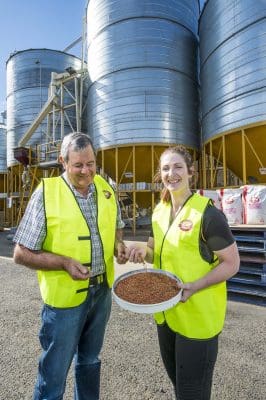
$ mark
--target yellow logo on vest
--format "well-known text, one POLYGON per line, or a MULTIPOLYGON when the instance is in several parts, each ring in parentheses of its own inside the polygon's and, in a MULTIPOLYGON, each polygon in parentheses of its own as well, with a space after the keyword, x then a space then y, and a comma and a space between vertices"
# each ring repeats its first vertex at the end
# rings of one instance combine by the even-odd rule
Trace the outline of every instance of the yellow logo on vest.
POLYGON ((110 199, 112 194, 112 193, 107 190, 103 190, 104 196, 105 194, 106 199, 110 199))
POLYGON ((193 226, 193 222, 190 220, 186 219, 186 220, 181 221, 178 226, 182 231, 189 231, 191 230, 193 226))

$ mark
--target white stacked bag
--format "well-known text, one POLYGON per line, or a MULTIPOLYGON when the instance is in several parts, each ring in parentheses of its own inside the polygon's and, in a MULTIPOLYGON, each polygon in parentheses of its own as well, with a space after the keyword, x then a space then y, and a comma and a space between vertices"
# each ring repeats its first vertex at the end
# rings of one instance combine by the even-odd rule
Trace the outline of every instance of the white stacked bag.
POLYGON ((222 210, 226 217, 228 221, 229 225, 236 225, 243 224, 243 214, 242 193, 242 189, 240 188, 230 188, 226 189, 219 189, 222 207, 222 210))
POLYGON ((262 185, 246 185, 239 188, 229 188, 213 190, 206 189, 200 189, 196 192, 213 200, 215 206, 223 211, 228 221, 229 225, 237 225, 241 224, 254 225, 266 225, 266 186, 262 185))
POLYGON ((244 219, 244 224, 253 225, 262 225, 266 224, 266 186, 256 185, 246 185, 242 187, 243 191, 243 201, 244 213, 243 211, 244 219))

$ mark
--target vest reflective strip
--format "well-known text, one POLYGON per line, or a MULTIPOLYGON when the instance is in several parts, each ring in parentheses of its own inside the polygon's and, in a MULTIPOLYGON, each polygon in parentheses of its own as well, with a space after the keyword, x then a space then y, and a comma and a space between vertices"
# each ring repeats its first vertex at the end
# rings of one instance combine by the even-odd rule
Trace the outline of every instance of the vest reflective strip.
MULTIPOLYGON (((153 216, 153 229, 155 246, 154 251, 154 261, 155 267, 167 270, 179 276, 183 282, 192 282, 204 276, 217 265, 217 262, 210 264, 202 259, 199 248, 199 241, 201 233, 201 223, 203 213, 210 199, 194 194, 187 202, 169 228, 170 213, 171 209, 170 205, 161 202, 154 211, 153 216)), ((224 323, 226 303, 226 288, 225 283, 219 283, 196 293, 184 303, 179 303, 174 307, 162 313, 155 314, 155 319, 157 323, 162 324, 165 320, 172 330, 190 338, 194 338, 203 339, 213 337, 221 331, 224 323)))

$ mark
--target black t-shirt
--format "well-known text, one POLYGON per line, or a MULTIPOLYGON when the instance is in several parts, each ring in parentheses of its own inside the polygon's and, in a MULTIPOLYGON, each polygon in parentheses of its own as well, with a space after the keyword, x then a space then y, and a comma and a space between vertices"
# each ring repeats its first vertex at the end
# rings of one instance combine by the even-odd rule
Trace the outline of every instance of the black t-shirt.
MULTIPOLYGON (((234 236, 231 231, 226 218, 222 211, 221 211, 211 204, 209 204, 206 209, 203 215, 202 222, 202 233, 199 244, 200 252, 204 260, 210 263, 214 261, 215 256, 213 252, 221 250, 227 247, 235 242, 234 236)), ((153 232, 151 232, 151 237, 153 237, 153 232)))
POLYGON ((224 213, 212 205, 208 205, 203 215, 202 224, 202 236, 200 239, 200 251, 203 258, 208 262, 212 262, 214 258, 213 252, 221 250, 227 247, 235 242, 234 236, 231 231, 224 213))

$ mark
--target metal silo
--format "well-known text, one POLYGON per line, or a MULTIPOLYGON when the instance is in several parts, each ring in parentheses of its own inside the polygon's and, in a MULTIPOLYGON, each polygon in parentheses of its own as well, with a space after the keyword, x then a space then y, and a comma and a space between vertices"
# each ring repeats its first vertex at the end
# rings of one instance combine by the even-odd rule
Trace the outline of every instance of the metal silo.
MULTIPOLYGON (((59 51, 47 49, 31 49, 13 53, 8 60, 6 65, 7 73, 7 167, 17 164, 13 154, 13 149, 18 146, 20 140, 47 100, 48 94, 48 89, 51 79, 51 72, 55 72, 59 73, 64 72, 70 67, 76 70, 80 70, 81 64, 80 59, 72 55, 59 51)), ((28 142, 29 145, 40 144, 47 141, 47 137, 45 137, 46 128, 46 122, 42 122, 28 142)), ((57 126, 55 134, 55 139, 60 139, 60 121, 56 121, 57 126)), ((73 102, 69 94, 64 100, 66 104, 73 102)), ((69 126, 66 126, 66 133, 70 131, 69 126)), ((70 111, 69 118, 72 123, 72 116, 70 111)), ((71 94, 72 89, 70 86, 69 91, 71 94)))
POLYGON ((255 179, 259 182, 265 181, 265 176, 260 173, 262 168, 266 166, 266 134, 265 130, 266 106, 266 0, 258 0, 232 1, 208 0, 205 5, 200 18, 199 28, 200 48, 200 70, 202 94, 202 129, 203 139, 206 144, 212 142, 212 153, 217 156, 220 146, 219 141, 214 141, 220 136, 223 141, 223 163, 244 181, 248 181, 248 177, 255 179), (237 152, 240 156, 235 156, 237 152), (242 148, 242 154, 239 153, 242 148))
POLYGON ((0 123, 0 174, 8 172, 7 171, 7 165, 6 154, 7 150, 6 145, 6 127, 4 124, 0 123))
MULTIPOLYGON (((7 183, 7 172, 6 151, 6 127, 3 118, 3 122, 0 121, 0 227, 4 226, 6 214, 6 205, 7 187, 6 189, 7 183)), ((2 115, 4 114, 3 112, 2 115)))
POLYGON ((170 0, 142 0, 126 2, 122 0, 90 0, 87 9, 88 41, 88 70, 92 83, 88 92, 88 115, 89 129, 97 149, 125 144, 146 143, 182 143, 196 149, 199 145, 198 124, 197 39, 196 35, 199 10, 198 1, 170 0))
POLYGON ((149 207, 154 205, 154 194, 157 190, 153 182, 153 178, 160 154, 169 144, 182 143, 193 149, 198 149, 199 143, 198 114, 198 84, 197 67, 198 45, 197 31, 198 27, 199 5, 197 0, 137 0, 133 1, 115 0, 90 0, 87 7, 88 47, 88 70, 91 82, 88 92, 88 129, 96 148, 101 150, 97 159, 105 172, 114 179, 120 192, 127 192, 134 205, 149 207))

